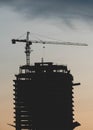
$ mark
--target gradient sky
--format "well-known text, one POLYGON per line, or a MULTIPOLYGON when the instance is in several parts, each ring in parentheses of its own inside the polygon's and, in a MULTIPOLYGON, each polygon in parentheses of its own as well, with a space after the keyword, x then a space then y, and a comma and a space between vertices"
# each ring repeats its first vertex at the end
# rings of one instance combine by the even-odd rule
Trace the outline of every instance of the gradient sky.
POLYGON ((75 94, 74 93, 75 99, 74 97, 75 105, 75 120, 80 122, 81 126, 75 129, 80 130, 93 130, 93 72, 93 16, 93 0, 15 0, 0 0, 0 66, 1 64, 0 71, 0 84, 1 82, 0 89, 1 87, 0 96, 0 130, 13 130, 15 129, 7 125, 7 123, 13 124, 13 79, 15 79, 14 74, 18 74, 18 66, 25 64, 24 44, 20 44, 12 45, 10 40, 13 38, 18 38, 21 36, 25 37, 24 33, 30 30, 31 34, 30 39, 37 39, 37 37, 42 40, 50 40, 49 38, 59 41, 66 41, 84 43, 86 43, 90 46, 86 47, 70 46, 66 46, 46 45, 44 50, 42 45, 33 45, 31 50, 34 50, 31 55, 31 64, 40 61, 43 56, 45 61, 52 61, 56 64, 63 64, 67 65, 71 72, 74 77, 74 82, 80 82, 81 84, 80 86, 76 86, 74 90, 75 94))

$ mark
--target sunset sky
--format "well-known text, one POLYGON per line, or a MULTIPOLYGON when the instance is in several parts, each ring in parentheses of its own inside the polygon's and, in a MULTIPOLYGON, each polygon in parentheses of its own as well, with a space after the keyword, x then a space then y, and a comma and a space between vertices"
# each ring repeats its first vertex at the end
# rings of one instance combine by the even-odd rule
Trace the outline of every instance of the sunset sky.
POLYGON ((0 130, 13 130, 15 129, 7 125, 8 123, 13 124, 14 119, 13 118, 13 80, 16 78, 13 76, 19 72, 19 66, 25 64, 24 44, 20 43, 12 46, 11 39, 21 37, 23 40, 26 36, 27 31, 31 32, 30 35, 30 39, 41 40, 51 40, 73 42, 83 43, 87 43, 88 47, 71 46, 55 45, 45 45, 45 47, 43 50, 43 45, 32 45, 33 52, 31 54, 31 64, 41 61, 42 56, 45 61, 51 61, 57 64, 62 64, 67 65, 71 72, 74 77, 74 83, 80 82, 82 84, 79 86, 75 86, 74 93, 75 116, 75 120, 81 123, 81 127, 75 128, 78 130, 93 130, 93 1, 91 0, 0 0, 0 67, 0 89, 1 87, 0 96, 0 130))

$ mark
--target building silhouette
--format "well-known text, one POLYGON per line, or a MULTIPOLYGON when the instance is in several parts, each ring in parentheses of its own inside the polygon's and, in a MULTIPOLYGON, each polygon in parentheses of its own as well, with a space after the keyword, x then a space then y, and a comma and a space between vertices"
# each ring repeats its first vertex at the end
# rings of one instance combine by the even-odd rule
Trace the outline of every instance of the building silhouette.
POLYGON ((14 109, 15 119, 14 123, 15 123, 16 130, 72 130, 81 124, 74 120, 74 107, 73 94, 74 94, 73 90, 73 86, 79 85, 80 83, 73 84, 73 77, 70 72, 67 68, 67 66, 61 65, 55 65, 51 62, 39 62, 41 63, 36 63, 33 65, 25 65, 20 67, 19 74, 15 75, 17 77, 14 81, 14 109))

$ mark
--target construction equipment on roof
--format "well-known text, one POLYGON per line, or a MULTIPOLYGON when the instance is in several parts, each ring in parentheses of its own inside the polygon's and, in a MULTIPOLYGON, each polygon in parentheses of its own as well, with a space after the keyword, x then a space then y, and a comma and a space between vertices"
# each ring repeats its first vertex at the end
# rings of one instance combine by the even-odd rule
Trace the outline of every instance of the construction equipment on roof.
POLYGON ((19 42, 26 43, 25 49, 26 57, 26 65, 30 65, 30 56, 31 50, 30 46, 34 43, 48 44, 62 45, 67 45, 80 46, 88 46, 88 45, 84 43, 80 43, 66 42, 59 42, 55 41, 57 42, 53 41, 45 41, 39 40, 41 41, 37 40, 29 40, 29 36, 30 32, 27 32, 27 34, 26 39, 20 39, 22 40, 18 39, 12 39, 12 44, 16 44, 16 42, 19 42))

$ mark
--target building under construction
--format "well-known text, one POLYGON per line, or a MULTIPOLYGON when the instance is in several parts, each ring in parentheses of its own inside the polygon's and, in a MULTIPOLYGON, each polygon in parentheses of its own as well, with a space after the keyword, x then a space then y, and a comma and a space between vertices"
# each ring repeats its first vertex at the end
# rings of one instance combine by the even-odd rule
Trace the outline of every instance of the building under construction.
POLYGON ((15 122, 16 130, 25 130, 23 129, 30 130, 74 130, 72 129, 79 125, 79 123, 74 122, 73 113, 73 85, 79 85, 77 84, 73 84, 73 77, 70 73, 70 72, 67 68, 67 66, 59 65, 53 65, 53 63, 49 62, 42 62, 40 63, 35 63, 35 65, 31 66, 21 66, 20 69, 20 73, 16 76, 16 80, 14 80, 15 84, 14 85, 14 93, 15 99, 14 97, 15 105, 15 122))
MULTIPOLYGON (((76 127, 80 125, 77 121, 74 120, 74 111, 73 106, 74 108, 73 101, 73 86, 79 85, 79 83, 74 84, 73 81, 73 77, 70 73, 70 72, 67 68, 67 66, 61 65, 55 65, 51 62, 45 62, 35 63, 34 65, 30 65, 30 46, 32 43, 32 41, 30 41, 29 42, 28 31, 26 40, 23 40, 13 39, 12 42, 14 44, 17 42, 26 42, 26 48, 25 46, 26 52, 25 50, 26 56, 26 65, 20 67, 19 72, 20 73, 16 75, 15 74, 16 78, 14 81, 14 106, 15 122, 14 120, 16 130, 72 130, 76 127)), ((85 44, 74 44, 80 46, 84 45, 85 47, 85 44)), ((69 43, 65 43, 66 45, 71 44, 69 43)), ((37 41, 34 42, 38 43, 37 41)), ((71 43, 72 46, 73 44, 71 43)))

